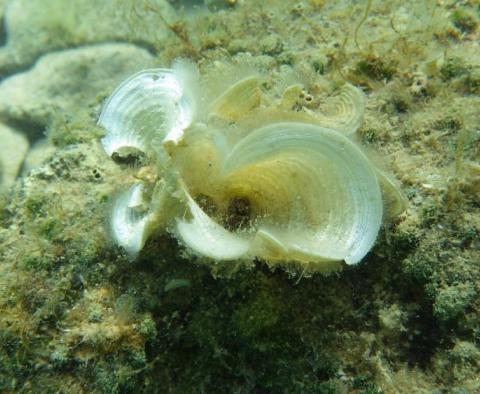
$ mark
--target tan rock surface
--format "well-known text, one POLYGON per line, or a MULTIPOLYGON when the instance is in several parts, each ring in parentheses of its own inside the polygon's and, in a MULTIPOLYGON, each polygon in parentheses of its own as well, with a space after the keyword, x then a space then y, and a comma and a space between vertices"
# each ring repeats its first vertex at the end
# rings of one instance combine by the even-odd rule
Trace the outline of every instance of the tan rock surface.
MULTIPOLYGON (((24 69, 31 65, 38 57, 46 53, 61 49, 76 47, 89 44, 111 42, 134 42, 146 48, 152 48, 166 37, 166 29, 141 29, 132 26, 128 21, 137 10, 131 9, 135 6, 115 0, 77 0, 73 1, 57 0, 11 0, 6 3, 4 11, 7 40, 5 46, 0 49, 0 73, 12 74, 19 68, 24 69)), ((176 17, 174 11, 165 0, 153 0, 151 5, 159 10, 166 19, 172 20, 176 17)), ((145 26, 150 20, 145 20, 145 26)), ((4 1, 0 1, 1 8, 4 1)))
POLYGON ((29 144, 26 138, 21 134, 15 130, 5 125, 0 124, 0 193, 4 191, 15 181, 23 162, 29 147, 29 144))
POLYGON ((42 57, 31 70, 9 77, 0 84, 0 116, 14 122, 19 122, 24 125, 35 125, 24 131, 34 138, 39 138, 53 115, 71 115, 78 114, 78 108, 87 113, 92 106, 101 104, 103 98, 107 96, 116 85, 131 74, 145 68, 153 65, 153 57, 145 50, 132 45, 120 44, 102 44, 48 54, 42 57))

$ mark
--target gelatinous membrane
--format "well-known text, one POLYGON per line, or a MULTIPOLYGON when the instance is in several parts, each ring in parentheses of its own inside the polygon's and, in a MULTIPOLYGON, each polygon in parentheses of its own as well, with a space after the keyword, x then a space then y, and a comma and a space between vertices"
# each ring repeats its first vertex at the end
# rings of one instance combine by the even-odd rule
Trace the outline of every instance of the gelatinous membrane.
POLYGON ((285 122, 268 125, 253 131, 240 141, 228 152, 218 152, 223 159, 216 186, 225 200, 240 199, 249 203, 248 223, 250 227, 245 228, 244 223, 239 231, 230 231, 221 224, 219 217, 209 217, 192 198, 188 197, 191 219, 178 219, 178 233, 185 243, 200 254, 219 259, 232 259, 255 256, 272 260, 291 260, 315 262, 343 260, 349 264, 354 264, 360 261, 370 249, 375 241, 382 219, 382 197, 375 170, 360 149, 341 133, 334 130, 304 123, 285 122))
POLYGON ((140 72, 123 82, 112 94, 105 104, 98 123, 108 131, 102 141, 103 146, 107 154, 111 156, 123 148, 135 148, 145 153, 149 153, 154 150, 152 145, 153 141, 159 146, 166 141, 178 142, 183 135, 184 129, 188 127, 192 120, 195 111, 193 98, 188 94, 189 90, 184 85, 184 81, 180 79, 175 69, 153 69, 140 72))

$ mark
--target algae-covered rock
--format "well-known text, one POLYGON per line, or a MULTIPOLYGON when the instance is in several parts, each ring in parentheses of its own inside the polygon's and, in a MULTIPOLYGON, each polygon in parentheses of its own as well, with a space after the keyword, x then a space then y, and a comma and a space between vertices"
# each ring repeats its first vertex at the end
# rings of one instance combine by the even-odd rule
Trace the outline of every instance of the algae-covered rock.
MULTIPOLYGON (((475 1, 388 1, 344 2, 268 0, 264 2, 244 1, 210 12, 206 7, 179 20, 162 22, 155 0, 119 1, 0 0, 5 7, 6 46, 0 49, 0 71, 11 76, 0 83, 1 120, 11 132, 31 130, 31 137, 46 143, 32 148, 23 166, 25 174, 0 195, 0 392, 125 393, 371 393, 477 393, 480 389, 480 135, 478 129, 478 11, 475 1), (135 260, 112 241, 109 220, 115 198, 136 182, 164 176, 146 162, 112 161, 100 146, 101 132, 96 124, 102 101, 123 78, 145 66, 170 68, 172 59, 191 54, 202 73, 218 75, 221 63, 239 65, 237 78, 253 69, 262 79, 259 87, 266 98, 259 111, 292 93, 286 102, 300 117, 311 111, 324 109, 329 89, 349 82, 366 92, 365 120, 359 131, 369 156, 395 175, 408 202, 406 211, 397 218, 387 218, 374 247, 362 263, 329 276, 270 268, 264 260, 209 265, 190 254, 169 234, 153 233, 135 260), (46 126, 48 143, 42 138, 46 126)), ((213 124, 233 135, 239 131, 235 122, 213 124)), ((199 1, 170 1, 179 10, 199 1)), ((0 152, 14 153, 0 138, 0 152)), ((22 154, 7 162, 18 167, 22 154)), ((223 90, 222 86, 208 86, 208 90, 223 90)))
MULTIPOLYGON (((152 48, 165 38, 167 33, 165 29, 145 29, 156 17, 149 13, 143 27, 133 26, 127 21, 136 13, 129 1, 113 0, 79 0, 68 2, 68 7, 64 0, 11 0, 6 3, 4 20, 7 40, 4 47, 0 49, 0 74, 9 74, 19 68, 24 69, 29 67, 40 55, 60 49, 69 48, 98 43, 113 42, 134 42, 146 48, 152 48)), ((161 12, 164 18, 169 21, 175 20, 175 13, 165 0, 153 0, 150 4, 161 12)))
POLYGON ((114 86, 132 73, 152 65, 154 59, 146 50, 127 44, 116 44, 112 43, 90 46, 53 53, 43 56, 32 69, 12 76, 0 83, 0 115, 9 120, 25 125, 35 125, 24 130, 34 139, 39 137, 54 116, 61 117, 66 115, 79 117, 81 113, 86 114, 94 108, 98 108, 102 100, 114 86))
POLYGON ((23 175, 27 175, 31 170, 40 166, 52 156, 56 153, 56 147, 49 143, 46 137, 35 142, 31 147, 26 156, 23 164, 22 173, 23 175))

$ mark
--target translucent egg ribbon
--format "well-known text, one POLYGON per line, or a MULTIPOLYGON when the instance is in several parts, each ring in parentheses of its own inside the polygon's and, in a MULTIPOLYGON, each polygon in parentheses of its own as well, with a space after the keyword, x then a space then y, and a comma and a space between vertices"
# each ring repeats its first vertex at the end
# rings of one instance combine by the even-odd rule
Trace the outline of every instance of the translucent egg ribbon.
POLYGON ((377 170, 357 145, 348 137, 361 123, 365 100, 362 92, 348 84, 331 104, 327 114, 307 114, 304 121, 292 120, 290 116, 261 119, 256 126, 239 126, 233 137, 229 124, 240 123, 260 106, 261 96, 258 81, 255 77, 248 77, 228 88, 222 96, 202 105, 194 87, 198 82, 198 75, 191 67, 179 65, 171 69, 148 70, 135 75, 119 86, 105 104, 99 122, 107 131, 102 143, 107 154, 111 155, 124 148, 134 148, 151 157, 161 175, 154 185, 145 185, 137 182, 117 199, 111 219, 112 232, 117 243, 135 257, 153 230, 162 227, 176 236, 195 254, 217 260, 230 260, 260 258, 270 262, 326 263, 344 261, 348 264, 358 263, 373 246, 382 221, 383 202, 377 170))
MULTIPOLYGON (((268 125, 252 131, 226 152, 218 148, 219 169, 208 174, 199 170, 198 175, 203 178, 208 177, 210 181, 201 183, 204 187, 194 186, 192 192, 201 197, 207 196, 219 210, 215 215, 207 215, 186 189, 191 219, 177 219, 177 231, 179 236, 187 245, 200 254, 219 260, 258 257, 268 260, 317 262, 338 261, 354 264, 360 261, 373 245, 382 221, 382 197, 375 170, 363 152, 349 139, 337 131, 310 124, 295 122, 283 122, 268 125), (236 231, 228 231, 222 223, 229 219, 228 207, 237 200, 249 205, 248 217, 242 218, 249 223, 236 231)), ((189 173, 184 173, 184 178, 195 184, 197 174, 191 172, 193 168, 204 168, 203 160, 213 162, 211 155, 201 155, 190 154, 189 173)))

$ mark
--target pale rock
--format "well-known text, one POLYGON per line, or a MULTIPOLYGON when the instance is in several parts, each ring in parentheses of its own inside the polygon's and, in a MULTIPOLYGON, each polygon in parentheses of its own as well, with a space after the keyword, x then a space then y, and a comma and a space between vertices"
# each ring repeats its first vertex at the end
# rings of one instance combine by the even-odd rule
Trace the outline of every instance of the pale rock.
POLYGON ((153 65, 154 59, 147 50, 129 44, 116 43, 95 45, 77 49, 72 49, 48 54, 39 59, 32 69, 9 77, 0 84, 0 117, 14 123, 24 126, 24 131, 32 141, 41 137, 52 116, 78 116, 99 108, 103 101, 120 82, 133 73, 153 65))
POLYGON ((7 40, 5 46, 0 49, 0 74, 9 75, 19 69, 25 69, 33 64, 41 55, 57 50, 99 43, 114 42, 132 42, 151 50, 158 47, 168 34, 168 30, 163 27, 160 15, 171 24, 176 19, 175 12, 166 0, 150 0, 148 5, 154 8, 155 12, 148 12, 142 2, 135 1, 103 0, 77 0, 73 1, 57 0, 14 0, 6 1, 6 7, 1 7, 5 0, 0 0, 0 10, 4 15, 7 40), (141 25, 137 22, 141 18, 141 25))
POLYGON ((23 163, 22 176, 26 175, 34 169, 39 167, 49 160, 53 156, 56 151, 56 147, 49 143, 48 138, 43 138, 35 143, 30 149, 27 154, 23 163))
POLYGON ((29 147, 28 141, 22 134, 11 128, 3 124, 0 124, 0 193, 4 192, 15 180, 19 172, 29 147))

